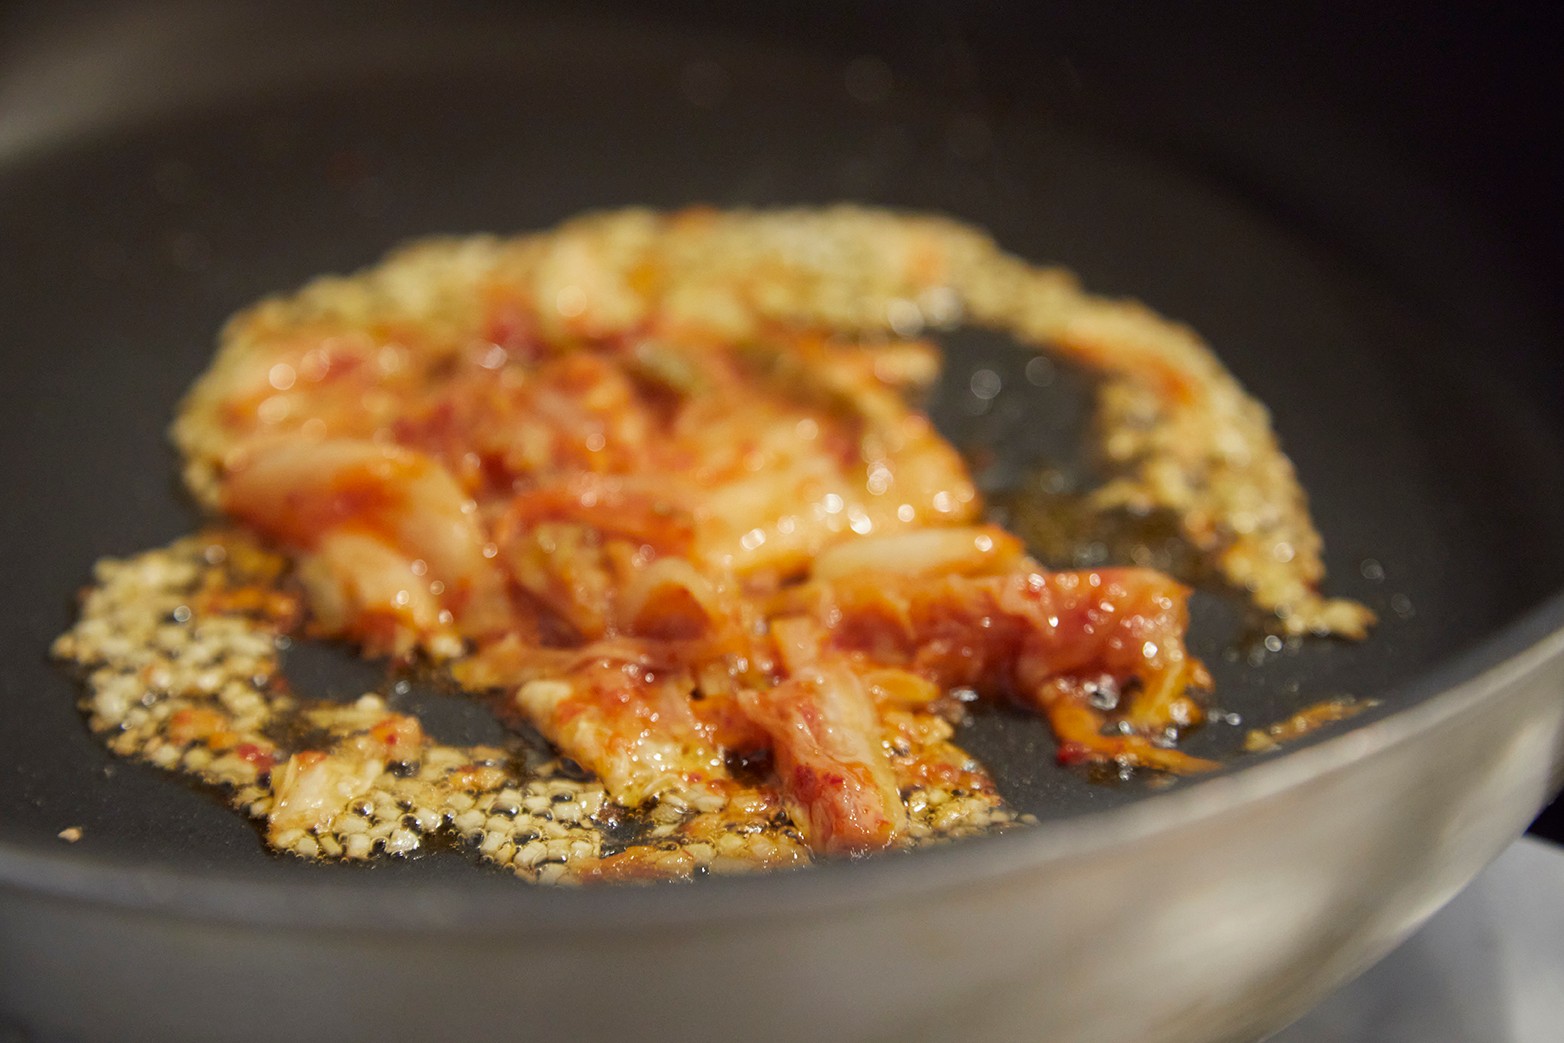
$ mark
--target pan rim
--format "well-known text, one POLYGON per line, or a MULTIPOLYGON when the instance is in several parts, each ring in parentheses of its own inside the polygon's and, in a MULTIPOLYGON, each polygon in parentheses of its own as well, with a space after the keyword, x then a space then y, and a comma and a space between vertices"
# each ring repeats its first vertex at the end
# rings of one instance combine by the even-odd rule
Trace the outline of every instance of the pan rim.
MULTIPOLYGON (((1436 728, 1564 656, 1564 597, 1562 590, 1442 663, 1385 689, 1383 696, 1412 704, 1329 738, 1150 799, 1004 835, 873 859, 857 864, 829 863, 801 873, 705 881, 695 887, 616 887, 577 891, 502 881, 509 892, 447 880, 396 880, 393 887, 351 869, 314 878, 260 879, 236 869, 197 869, 159 864, 129 865, 79 849, 37 847, 0 839, 0 904, 19 894, 136 913, 254 926, 348 927, 375 933, 415 932, 479 934, 530 938, 551 933, 622 930, 783 917, 923 897, 1111 852, 1115 847, 1176 831, 1297 787, 1436 728)), ((91 134, 70 137, 75 146, 94 139, 91 134)))
POLYGON ((1453 659, 1386 691, 1385 696, 1413 704, 1341 734, 1173 791, 1121 806, 1003 834, 851 862, 822 863, 799 872, 710 879, 693 886, 658 884, 574 889, 505 882, 508 891, 448 879, 365 885, 361 868, 331 879, 261 880, 230 869, 200 870, 157 864, 132 867, 77 852, 39 850, 0 840, 0 890, 130 913, 254 928, 348 929, 376 935, 437 934, 527 939, 557 934, 606 933, 786 918, 938 897, 941 893, 1107 854, 1117 847, 1167 834, 1305 785, 1436 728, 1564 659, 1564 596, 1562 590, 1453 659))

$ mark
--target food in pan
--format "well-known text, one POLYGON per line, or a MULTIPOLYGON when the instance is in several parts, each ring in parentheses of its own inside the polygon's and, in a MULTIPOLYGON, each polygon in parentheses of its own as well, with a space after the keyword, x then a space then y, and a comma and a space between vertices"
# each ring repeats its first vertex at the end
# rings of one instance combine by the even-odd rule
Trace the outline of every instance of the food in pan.
POLYGON ((943 219, 841 207, 820 211, 603 213, 534 236, 429 241, 354 277, 326 279, 237 315, 173 426, 191 492, 228 526, 128 561, 102 563, 79 624, 56 649, 90 669, 88 715, 116 750, 223 784, 281 850, 336 858, 414 852, 443 830, 465 836, 485 856, 538 880, 658 877, 791 864, 1006 827, 1016 822, 981 767, 954 744, 951 721, 970 698, 1008 699, 1048 718, 1061 760, 1187 774, 1214 766, 1177 749, 1178 735, 1200 722, 1208 674, 1185 647, 1187 587, 1149 568, 1048 571, 1009 532, 986 522, 967 466, 913 403, 938 375, 939 353, 924 335, 962 321, 997 328, 1100 377, 1101 509, 1168 515, 1199 554, 1282 632, 1361 636, 1372 617, 1360 604, 1321 597, 1320 540, 1265 415, 1194 334, 1138 306, 1086 295, 1069 274, 1009 257, 977 231, 943 219), (379 694, 345 705, 298 696, 281 679, 277 645, 297 633, 349 640, 365 652, 445 677, 548 740, 551 751, 443 745, 379 694))
POLYGON ((1377 700, 1359 698, 1352 696, 1341 696, 1313 703, 1280 721, 1274 722, 1264 728, 1249 729, 1242 743, 1245 753, 1268 753, 1280 749, 1283 745, 1303 738, 1327 725, 1348 719, 1378 705, 1377 700))

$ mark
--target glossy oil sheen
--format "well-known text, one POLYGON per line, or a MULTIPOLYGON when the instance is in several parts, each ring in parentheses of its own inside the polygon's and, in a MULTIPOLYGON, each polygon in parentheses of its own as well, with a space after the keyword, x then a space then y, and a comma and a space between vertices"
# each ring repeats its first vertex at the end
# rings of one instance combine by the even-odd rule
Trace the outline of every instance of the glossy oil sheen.
MULTIPOLYGON (((85 830, 68 855, 86 865, 148 866, 284 885, 381 888, 400 880, 453 886, 480 898, 522 886, 448 856, 366 870, 312 865, 265 855, 252 827, 208 797, 154 770, 112 759, 81 724, 74 681, 47 661, 47 643, 70 623, 72 597, 97 557, 155 546, 196 525, 163 432, 180 394, 206 363, 220 322, 237 307, 320 274, 372 264, 388 247, 421 234, 540 229, 580 210, 625 204, 730 206, 855 201, 944 211, 990 229, 1013 252, 1074 267, 1093 290, 1135 296, 1199 329, 1274 417, 1326 539, 1331 592, 1361 598, 1384 618, 1365 644, 1318 642, 1256 662, 1226 655, 1240 636, 1232 601, 1199 595, 1191 644, 1214 667, 1219 705, 1255 725, 1341 692, 1383 699, 1379 709, 1325 736, 1410 711, 1431 689, 1417 680, 1446 666, 1468 676, 1484 664, 1484 641, 1564 587, 1564 491, 1558 399, 1510 359, 1539 334, 1524 295, 1488 294, 1482 322, 1451 323, 1449 299, 1503 282, 1504 273, 1397 254, 1383 227, 1444 222, 1465 256, 1469 226, 1434 209, 1394 216, 1422 201, 1347 134, 1307 179, 1285 157, 1287 139, 1254 116, 1211 154, 1251 148, 1244 177, 1189 144, 1135 131, 1134 76, 1110 70, 1099 79, 1129 93, 1050 108, 1071 90, 1060 65, 1039 59, 1038 80, 1066 85, 1043 99, 975 98, 971 85, 897 75, 883 94, 875 64, 803 32, 647 24, 612 11, 580 17, 526 10, 509 19, 475 6, 432 27, 413 17, 312 26, 278 17, 275 61, 222 60, 252 28, 196 17, 213 39, 203 71, 171 69, 145 79, 175 84, 162 94, 106 79, 41 111, 77 113, 27 138, 0 98, 9 151, 0 154, 0 316, 3 320, 0 488, 5 488, 6 671, 0 672, 0 852, 57 857, 63 827, 85 830), (1351 191, 1372 196, 1386 218, 1366 225, 1340 209, 1351 191)), ((1081 406, 1066 377, 1042 387, 1026 380, 1024 353, 976 332, 952 337, 950 372, 931 408, 955 442, 995 462, 986 479, 1001 485, 1073 443, 1081 406), (1003 390, 989 401, 970 395, 975 372, 994 373, 1003 390)), ((986 714, 966 734, 1014 802, 1049 821, 1160 799, 1143 785, 1093 785, 1054 767, 1047 729, 1026 717, 986 714)), ((298 655, 296 683, 348 696, 380 679, 329 651, 298 655)), ((492 727, 477 709, 417 687, 407 700, 437 708, 455 737, 492 727)), ((1190 741, 1199 754, 1235 751, 1244 729, 1213 724, 1190 741)))

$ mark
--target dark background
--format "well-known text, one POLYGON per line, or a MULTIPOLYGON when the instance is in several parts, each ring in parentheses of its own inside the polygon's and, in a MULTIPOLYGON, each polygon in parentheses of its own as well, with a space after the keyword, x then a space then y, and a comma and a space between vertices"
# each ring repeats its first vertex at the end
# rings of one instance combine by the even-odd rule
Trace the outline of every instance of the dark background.
MULTIPOLYGON (((1114 0, 1027 4, 980 2, 965 4, 878 2, 839 5, 779 3, 734 12, 729 5, 681 1, 656 5, 661 13, 700 25, 718 21, 783 32, 808 19, 822 38, 849 55, 885 47, 886 39, 916 39, 932 60, 925 73, 952 94, 967 91, 1023 104, 1036 98, 1040 79, 1052 99, 1101 121, 1125 120, 1127 132, 1171 151, 1199 152, 1199 163, 1221 165, 1222 111, 1213 108, 1204 136, 1180 119, 1176 136, 1162 133, 1154 106, 1118 106, 1111 81, 1071 82, 1080 70, 1134 66, 1139 77, 1149 65, 1165 82, 1173 105, 1216 55, 1230 68, 1235 43, 1254 55, 1228 100, 1235 115, 1243 114, 1247 89, 1264 96, 1278 83, 1322 106, 1441 188, 1505 245, 1494 261, 1532 288, 1555 333, 1564 325, 1564 207, 1560 203, 1564 172, 1564 77, 1557 62, 1564 35, 1564 4, 1384 2, 1363 4, 1146 3, 1114 0), (1041 59, 1038 44, 1061 37, 1072 42, 1065 64, 1041 59), (1092 35, 1078 31, 1082 22, 1115 24, 1121 31, 1092 35), (972 53, 1009 55, 1008 61, 975 64, 965 59, 972 53)), ((1564 347, 1556 337, 1544 346, 1485 342, 1499 364, 1514 368, 1564 402, 1564 347)), ((1536 819, 1530 833, 1564 844, 1564 799, 1558 799, 1536 819)), ((1246 181, 1245 161, 1234 153, 1230 166, 1212 172, 1232 184, 1246 181)), ((1481 314, 1461 314, 1457 305, 1450 320, 1481 329, 1481 314)))
MULTIPOLYGON (((1564 3, 1407 2, 1290 4, 1216 3, 1140 3, 1106 0, 1026 5, 979 2, 965 5, 878 3, 839 5, 833 18, 817 5, 768 5, 768 10, 736 16, 781 27, 807 14, 831 22, 823 36, 833 36, 848 51, 870 47, 887 34, 921 36, 932 54, 948 53, 941 43, 957 35, 973 41, 972 50, 1011 55, 1008 62, 977 67, 957 61, 928 72, 997 97, 1033 98, 1037 79, 1068 81, 1071 71, 1037 61, 1036 43, 1059 37, 1071 39, 1074 69, 1111 67, 1105 56, 1164 76, 1172 102, 1186 94, 1181 84, 1198 78, 1208 59, 1231 54, 1236 41, 1254 55, 1247 74, 1257 89, 1283 83, 1340 114, 1342 119, 1442 187, 1478 221, 1496 230, 1511 255, 1496 262, 1523 272, 1556 332, 1564 325, 1564 79, 1558 60, 1564 37, 1564 3), (1106 12, 1123 33, 1082 36, 1075 27, 1106 12)), ((1488 348, 1564 402, 1564 347, 1555 336, 1543 349, 1488 342, 1488 348)), ((1097 81, 1073 97, 1100 119, 1128 118, 1141 137, 1159 138, 1155 111, 1117 109, 1111 85, 1097 81)), ((1206 139, 1161 137, 1163 148, 1199 150, 1202 163, 1223 162, 1211 142, 1221 134, 1221 113, 1216 111, 1206 139)), ((1533 823, 1530 833, 1564 844, 1564 799, 1557 799, 1533 823)), ((710 4, 683 2, 661 6, 695 22, 711 16, 710 4)), ((1247 175, 1237 155, 1220 176, 1241 183, 1247 175)), ((1243 111, 1245 85, 1234 84, 1233 111, 1243 111)), ((1453 321, 1482 322, 1471 315, 1453 321)))
MULTIPOLYGON (((1040 5, 900 3, 731 5, 679 2, 654 5, 659 18, 703 32, 715 26, 757 36, 797 34, 800 24, 824 47, 847 57, 886 50, 914 57, 898 70, 939 95, 996 112, 1042 105, 1198 168, 1300 226, 1314 224, 1303 193, 1291 194, 1276 165, 1282 155, 1301 184, 1340 155, 1342 134, 1371 143, 1415 175, 1407 181, 1438 186, 1439 203, 1464 211, 1483 235, 1441 240, 1411 213, 1382 214, 1344 188, 1330 201, 1338 243, 1322 237, 1322 248, 1355 252, 1354 261, 1384 283, 1417 295, 1425 270, 1437 269, 1437 256, 1478 249, 1498 280, 1521 288, 1557 331, 1560 319, 1561 222, 1557 195, 1564 163, 1555 123, 1564 91, 1554 65, 1560 18, 1548 5, 1323 4, 1296 9, 1233 3, 1083 2, 1040 5), (1279 96, 1297 99, 1304 118, 1273 131, 1288 147, 1269 152, 1231 134, 1279 96), (1401 269, 1389 260, 1417 241, 1431 259, 1424 270, 1401 269), (1220 61, 1227 87, 1212 93, 1210 68, 1220 61), (1161 84, 1158 97, 1145 97, 1147 80, 1161 84)), ((1483 345, 1483 364, 1532 389, 1564 386, 1564 357, 1556 338, 1543 343, 1482 336, 1488 319, 1481 294, 1444 299, 1441 320, 1483 345)), ((12 45, 46 22, 68 36, 127 4, 0 3, 0 83, 26 54, 12 45)), ((274 17, 347 19, 363 13, 359 5, 310 6, 270 4, 274 17)), ((384 4, 385 17, 439 19, 441 8, 384 4)), ((466 3, 458 11, 548 10, 550 5, 466 3)), ((1564 810, 1554 808, 1535 827, 1558 840, 1564 833, 1564 810)), ((650 5, 603 2, 568 5, 572 8, 650 9, 650 5)), ((0 256, 8 265, 28 263, 0 241, 0 256)), ((84 210, 113 205, 113 200, 83 200, 84 210)), ((186 56, 193 69, 212 58, 194 52, 186 56)), ((1525 511, 1526 504, 1495 505, 1495 511, 1525 511)))

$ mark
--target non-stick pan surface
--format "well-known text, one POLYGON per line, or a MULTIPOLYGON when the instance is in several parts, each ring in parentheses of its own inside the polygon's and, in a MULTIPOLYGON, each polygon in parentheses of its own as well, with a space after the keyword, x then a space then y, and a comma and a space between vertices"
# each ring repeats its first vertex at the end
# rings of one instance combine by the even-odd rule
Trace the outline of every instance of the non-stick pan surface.
MULTIPOLYGON (((1119 27, 1124 52, 1103 44, 1111 15, 1070 15, 1021 50, 1036 68, 987 77, 984 37, 927 8, 887 29, 878 51, 859 23, 827 40, 834 16, 710 23, 619 10, 459 7, 435 21, 397 9, 332 14, 160 6, 108 8, 91 20, 53 22, 36 7, 14 12, 0 89, 0 445, 8 612, 0 686, 0 864, 55 883, 171 903, 203 881, 263 896, 256 909, 329 916, 334 897, 398 887, 482 910, 584 909, 595 897, 533 890, 452 854, 366 868, 316 865, 266 854, 252 825, 165 773, 112 758, 83 728, 74 680, 46 659, 96 558, 155 546, 196 526, 163 432, 180 393, 207 362, 220 322, 241 305, 324 272, 352 270, 420 234, 539 229, 581 210, 620 205, 766 205, 852 200, 946 212, 990 229, 1012 252, 1073 267, 1094 291, 1135 296, 1197 328, 1273 415, 1326 537, 1330 592, 1363 599, 1383 620, 1363 644, 1314 640, 1276 654, 1246 641, 1231 595, 1198 594, 1191 642, 1216 674, 1216 702, 1243 722, 1209 724, 1190 746, 1231 760, 1230 774, 1268 770, 1276 760, 1238 754, 1243 731, 1340 693, 1375 698, 1381 706, 1321 738, 1377 728, 1543 635, 1564 617, 1564 445, 1546 312, 1533 307, 1535 288, 1462 212, 1364 132, 1302 94, 1232 98, 1197 75, 1136 80, 1133 56, 1158 69, 1147 35, 1119 27), (1168 99, 1199 95, 1211 103, 1175 120, 1168 99)), ((950 372, 932 406, 943 429, 985 464, 985 481, 999 489, 1071 445, 1082 417, 1080 389, 1068 373, 1041 387, 1023 374, 1024 356, 994 336, 953 337, 950 372), (998 371, 1006 390, 986 408, 966 390, 976 368, 998 371)), ((1096 815, 1215 784, 1100 784, 1055 767, 1047 729, 1021 715, 980 714, 966 736, 1016 804, 1045 821, 1096 815)), ((384 677, 330 648, 302 650, 288 663, 298 686, 351 697, 384 677)), ((458 739, 496 734, 482 710, 418 688, 402 698, 458 739)), ((763 880, 708 884, 714 902, 768 901, 763 880)), ((651 891, 613 899, 619 911, 658 907, 651 891)), ((914 856, 940 873, 941 853, 914 856)), ((803 901, 808 877, 786 886, 803 901)))

